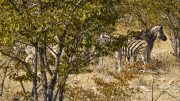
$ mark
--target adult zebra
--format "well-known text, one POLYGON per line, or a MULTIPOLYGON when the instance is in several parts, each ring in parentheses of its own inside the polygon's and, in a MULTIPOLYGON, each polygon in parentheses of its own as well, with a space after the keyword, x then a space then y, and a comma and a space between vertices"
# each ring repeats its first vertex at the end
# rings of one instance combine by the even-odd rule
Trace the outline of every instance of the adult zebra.
MULTIPOLYGON (((151 58, 151 54, 154 44, 155 40, 158 38, 164 41, 168 40, 167 39, 166 35, 164 34, 163 27, 158 25, 159 26, 155 26, 146 31, 141 32, 137 38, 137 36, 130 39, 126 46, 121 47, 117 52, 116 50, 116 56, 115 54, 117 61, 118 68, 120 71, 121 67, 121 64, 122 56, 126 57, 126 58, 129 63, 131 59, 134 58, 136 60, 137 55, 140 55, 144 64, 146 64, 150 62, 151 58)), ((145 68, 144 66, 144 70, 145 72, 145 68)))

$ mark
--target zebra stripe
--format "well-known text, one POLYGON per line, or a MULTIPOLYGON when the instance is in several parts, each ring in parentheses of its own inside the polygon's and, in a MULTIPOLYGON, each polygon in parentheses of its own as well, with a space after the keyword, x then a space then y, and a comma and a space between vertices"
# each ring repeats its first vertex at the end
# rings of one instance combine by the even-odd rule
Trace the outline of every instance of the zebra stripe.
POLYGON ((123 46, 121 50, 120 48, 121 55, 122 55, 127 58, 127 59, 129 63, 130 58, 131 58, 138 55, 139 54, 143 54, 147 52, 148 50, 148 43, 146 41, 142 40, 133 40, 135 41, 130 41, 127 46, 123 46))

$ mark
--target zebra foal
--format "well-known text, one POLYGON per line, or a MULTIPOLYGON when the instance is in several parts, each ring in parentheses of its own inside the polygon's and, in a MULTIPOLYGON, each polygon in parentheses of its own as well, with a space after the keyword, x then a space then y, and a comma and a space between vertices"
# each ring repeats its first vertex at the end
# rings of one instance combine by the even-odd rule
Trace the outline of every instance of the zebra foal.
MULTIPOLYGON (((102 47, 107 44, 110 43, 112 43, 113 40, 112 39, 109 35, 108 36, 106 32, 102 32, 104 33, 101 33, 97 41, 98 41, 99 45, 102 47)), ((103 66, 104 58, 102 54, 102 56, 100 55, 101 56, 97 57, 95 61, 96 61, 96 68, 99 68, 100 66, 100 62, 103 66)))

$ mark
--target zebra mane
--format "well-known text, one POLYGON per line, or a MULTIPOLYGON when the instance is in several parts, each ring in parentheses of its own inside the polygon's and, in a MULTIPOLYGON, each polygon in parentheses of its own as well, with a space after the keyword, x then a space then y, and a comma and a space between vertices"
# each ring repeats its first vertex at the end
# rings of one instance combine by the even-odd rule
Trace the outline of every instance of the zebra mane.
POLYGON ((156 26, 154 26, 148 29, 144 30, 140 32, 142 34, 139 34, 143 36, 146 35, 144 36, 152 34, 153 31, 156 31, 162 29, 160 28, 164 28, 162 26, 158 25, 156 26))
POLYGON ((152 31, 150 30, 158 28, 156 27, 158 26, 154 26, 149 29, 146 29, 139 32, 138 33, 138 34, 132 36, 131 38, 134 40, 144 40, 148 41, 148 39, 147 39, 152 33, 152 31))
POLYGON ((141 31, 139 31, 135 32, 135 35, 134 32, 134 31, 130 33, 133 33, 130 37, 131 39, 136 40, 140 40, 145 39, 142 37, 148 35, 145 33, 149 32, 145 30, 141 31))
POLYGON ((152 41, 148 39, 152 39, 150 38, 155 37, 157 36, 152 33, 155 31, 157 31, 162 29, 162 26, 158 25, 156 26, 154 26, 148 29, 147 29, 140 31, 133 31, 129 32, 128 30, 128 34, 130 35, 129 39, 130 37, 130 40, 145 40, 149 42, 150 41, 152 41))
POLYGON ((149 29, 149 31, 159 30, 164 27, 161 27, 163 26, 158 25, 156 26, 154 26, 149 29))

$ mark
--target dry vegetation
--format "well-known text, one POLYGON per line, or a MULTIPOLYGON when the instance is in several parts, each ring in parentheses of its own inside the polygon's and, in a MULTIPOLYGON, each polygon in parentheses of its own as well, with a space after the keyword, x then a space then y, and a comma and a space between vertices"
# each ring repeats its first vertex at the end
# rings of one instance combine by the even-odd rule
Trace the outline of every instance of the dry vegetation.
MULTIPOLYGON (((153 59, 152 63, 146 66, 150 72, 145 73, 141 72, 143 65, 140 63, 133 64, 124 66, 123 70, 120 72, 116 71, 113 67, 114 65, 113 61, 114 61, 112 57, 105 57, 104 62, 99 69, 95 69, 95 66, 90 66, 86 68, 79 74, 72 74, 70 75, 66 85, 65 97, 66 101, 123 101, 176 101, 180 101, 180 61, 171 55, 170 50, 171 52, 170 40, 164 43, 158 42, 155 47, 152 57, 153 59)), ((5 82, 4 88, 4 92, 3 96, 0 96, 0 101, 10 101, 15 96, 21 97, 21 100, 23 101, 22 93, 21 83, 13 81, 7 78, 5 82)), ((26 91, 31 91, 31 86, 29 82, 24 82, 25 87, 26 91)), ((1 69, 1 77, 3 76, 3 72, 1 69)), ((39 90, 41 94, 41 86, 39 90)))
MULTIPOLYGON (((88 73, 90 72, 85 72, 85 73, 72 76, 69 80, 66 87, 67 90, 66 95, 66 99, 69 100, 84 100, 82 101, 90 100, 95 101, 93 100, 100 101, 100 100, 107 101, 162 101, 179 101, 180 99, 180 65, 179 60, 174 57, 170 54, 171 49, 170 45, 170 41, 168 41, 164 43, 159 42, 156 45, 154 50, 153 51, 153 57, 152 55, 153 60, 151 64, 147 65, 147 67, 150 72, 145 73, 141 72, 142 68, 142 64, 138 63, 130 65, 126 65, 123 70, 119 73, 120 72, 115 71, 111 63, 113 59, 109 58, 106 57, 104 61, 104 65, 99 69, 95 71, 88 73), (158 50, 157 47, 161 47, 158 50)), ((91 69, 94 67, 90 67, 91 69)))

